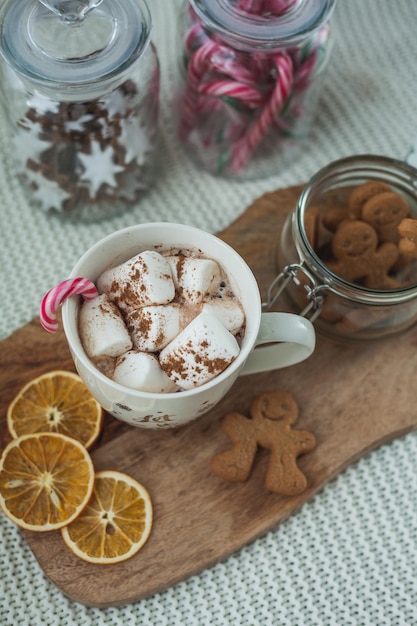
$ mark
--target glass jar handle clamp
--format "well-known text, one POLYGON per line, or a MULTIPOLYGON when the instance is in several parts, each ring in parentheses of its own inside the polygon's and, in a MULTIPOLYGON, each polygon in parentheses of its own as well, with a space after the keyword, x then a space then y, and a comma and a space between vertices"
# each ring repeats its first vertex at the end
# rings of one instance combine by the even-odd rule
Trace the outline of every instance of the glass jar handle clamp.
POLYGON ((301 282, 298 276, 299 271, 307 278, 307 282, 304 286, 308 303, 304 309, 300 312, 300 316, 307 317, 312 323, 317 319, 321 312, 326 292, 331 289, 326 285, 318 284, 313 275, 302 264, 294 263, 286 265, 269 286, 267 294, 267 299, 262 304, 263 311, 271 308, 287 287, 290 282, 300 287, 301 282))

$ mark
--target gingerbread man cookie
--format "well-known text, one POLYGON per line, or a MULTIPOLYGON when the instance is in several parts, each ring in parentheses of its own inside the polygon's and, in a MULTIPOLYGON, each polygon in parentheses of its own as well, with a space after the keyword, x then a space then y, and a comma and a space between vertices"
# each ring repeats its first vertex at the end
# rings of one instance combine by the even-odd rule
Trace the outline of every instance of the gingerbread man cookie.
POLYGON ((398 231, 400 238, 399 244, 399 248, 401 253, 408 256, 412 259, 417 258, 417 219, 405 218, 400 223, 398 226, 398 231))
POLYGON ((221 478, 236 482, 243 482, 247 480, 252 469, 258 447, 269 449, 270 455, 265 480, 265 487, 269 490, 284 495, 296 495, 301 493, 307 488, 307 479, 297 466, 297 457, 314 449, 316 444, 315 437, 307 431, 293 430, 292 426, 298 418, 298 407, 293 397, 286 391, 271 391, 259 395, 252 404, 249 418, 237 412, 227 413, 222 422, 222 429, 232 440, 232 447, 214 457, 211 462, 211 471, 221 478))
POLYGON ((371 198, 379 194, 392 191, 391 187, 386 183, 382 181, 370 180, 354 188, 349 198, 348 207, 350 214, 353 219, 359 219, 362 213, 362 209, 365 203, 371 198))
POLYGON ((398 259, 399 253, 396 244, 389 242, 383 243, 378 248, 378 240, 377 233, 371 225, 360 220, 344 221, 338 228, 332 239, 332 250, 335 260, 326 263, 332 272, 349 282, 362 281, 365 287, 377 289, 396 289, 401 283, 387 274, 398 259))
POLYGON ((333 207, 328 209, 322 216, 322 223, 325 228, 331 232, 334 233, 342 222, 346 220, 351 219, 349 212, 346 208, 337 207, 333 207))
POLYGON ((400 236, 398 230, 399 223, 409 215, 409 207, 405 198, 398 193, 392 192, 383 192, 372 197, 362 206, 362 220, 370 224, 374 228, 377 233, 379 242, 391 242, 398 243, 400 236))

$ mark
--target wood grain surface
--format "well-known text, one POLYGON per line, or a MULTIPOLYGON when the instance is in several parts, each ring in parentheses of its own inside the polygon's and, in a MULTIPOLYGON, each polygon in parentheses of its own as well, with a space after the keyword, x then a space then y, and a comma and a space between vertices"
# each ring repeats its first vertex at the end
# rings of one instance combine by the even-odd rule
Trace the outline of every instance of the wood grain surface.
MULTIPOLYGON (((104 566, 89 564, 77 558, 66 548, 59 532, 45 533, 24 532, 24 536, 48 578, 65 594, 82 604, 99 607, 123 605, 159 592, 220 561, 282 522, 347 466, 376 447, 415 429, 417 424, 417 387, 410 384, 408 373, 416 369, 417 332, 413 329, 393 338, 360 344, 339 344, 319 335, 315 354, 304 363, 270 373, 241 377, 221 403, 207 415, 181 429, 155 432, 132 428, 107 415, 100 439, 91 452, 96 469, 116 469, 128 473, 145 485, 150 493, 154 508, 154 524, 149 540, 138 554, 124 563, 104 566), (268 458, 266 452, 260 452, 250 479, 242 484, 223 482, 209 471, 210 458, 230 445, 220 426, 221 418, 232 409, 248 416, 251 403, 258 394, 269 390, 286 390, 293 394, 299 406, 299 419, 295 427, 311 431, 317 439, 317 449, 299 458, 298 464, 308 479, 308 489, 299 496, 285 497, 267 491, 264 486, 264 476, 268 458)), ((0 343, 0 449, 10 440, 6 424, 7 406, 22 385, 38 374, 55 369, 74 369, 62 329, 55 335, 47 335, 36 319, 0 343)), ((240 218, 219 235, 235 247, 251 266, 258 280, 263 298, 276 272, 276 250, 283 221, 294 205, 301 188, 295 187, 263 195, 240 218)))

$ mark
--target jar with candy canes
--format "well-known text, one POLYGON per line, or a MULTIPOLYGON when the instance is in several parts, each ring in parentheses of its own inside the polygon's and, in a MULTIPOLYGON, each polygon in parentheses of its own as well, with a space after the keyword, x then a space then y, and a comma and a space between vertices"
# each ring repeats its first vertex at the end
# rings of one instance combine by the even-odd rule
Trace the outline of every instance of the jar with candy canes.
POLYGON ((311 128, 319 98, 323 93, 323 77, 332 46, 329 20, 337 0, 190 0, 182 6, 180 22, 181 42, 181 85, 175 103, 178 116, 178 136, 187 153, 205 169, 214 174, 234 179, 248 180, 271 175, 278 172, 295 158, 311 128))
POLYGON ((15 158, 18 176, 22 179, 30 202, 45 211, 89 221, 112 216, 135 204, 152 184, 158 138, 159 67, 156 51, 151 41, 151 16, 145 0, 5 0, 0 8, 1 98, 11 130, 11 154, 15 158))

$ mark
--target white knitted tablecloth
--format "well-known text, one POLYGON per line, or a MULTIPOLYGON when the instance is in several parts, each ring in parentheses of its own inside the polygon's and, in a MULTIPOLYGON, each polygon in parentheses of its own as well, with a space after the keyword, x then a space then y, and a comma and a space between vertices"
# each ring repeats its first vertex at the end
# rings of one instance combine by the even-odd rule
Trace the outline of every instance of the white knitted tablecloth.
MULTIPOLYGON (((196 625, 381 626, 412 626, 417 624, 417 434, 411 434, 368 455, 341 475, 285 523, 220 564, 160 594, 123 608, 90 609, 68 599, 48 581, 17 528, 0 513, 0 626, 196 625)), ((230 224, 261 193, 306 181, 317 169, 338 158, 357 153, 383 154, 403 160, 417 133, 417 0, 339 0, 333 19, 335 43, 319 113, 305 153, 291 166, 270 179, 249 183, 231 183, 200 172, 184 157, 174 138, 170 105, 177 70, 173 56, 176 0, 148 0, 154 19, 155 39, 161 63, 163 148, 157 186, 133 211, 110 221, 86 225, 65 223, 29 208, 13 176, 5 120, 0 116, 0 250, 1 292, 0 338, 4 338, 37 315, 40 299, 49 288, 67 276, 78 257, 90 245, 112 230, 140 221, 183 221, 214 232, 230 224)), ((412 372, 403 372, 413 385, 412 372)))

